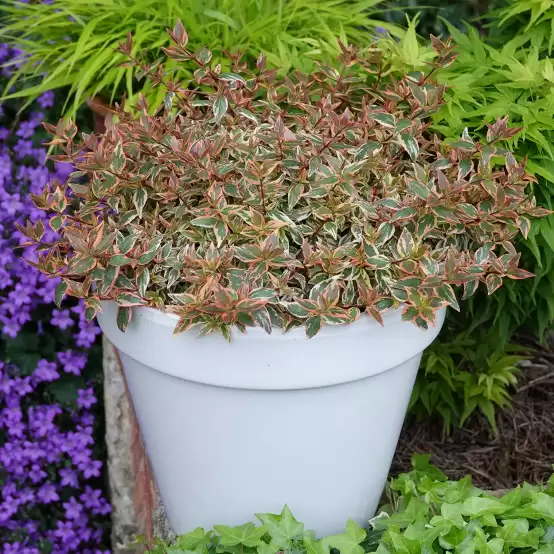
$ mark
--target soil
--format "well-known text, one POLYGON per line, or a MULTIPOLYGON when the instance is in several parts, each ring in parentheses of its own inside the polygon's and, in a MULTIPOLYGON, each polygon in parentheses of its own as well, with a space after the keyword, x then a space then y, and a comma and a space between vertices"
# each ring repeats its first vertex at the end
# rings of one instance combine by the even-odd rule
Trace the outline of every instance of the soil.
POLYGON ((459 479, 470 473, 476 486, 492 490, 511 488, 524 481, 535 483, 545 482, 553 472, 554 456, 554 349, 549 350, 541 349, 536 352, 532 360, 527 360, 521 364, 522 371, 517 391, 513 397, 512 407, 497 411, 497 434, 492 431, 484 416, 477 414, 468 421, 464 429, 454 430, 450 436, 444 436, 440 421, 422 422, 408 420, 403 428, 391 470, 391 475, 410 470, 410 458, 413 453, 430 453, 432 463, 440 468, 452 479, 459 479))

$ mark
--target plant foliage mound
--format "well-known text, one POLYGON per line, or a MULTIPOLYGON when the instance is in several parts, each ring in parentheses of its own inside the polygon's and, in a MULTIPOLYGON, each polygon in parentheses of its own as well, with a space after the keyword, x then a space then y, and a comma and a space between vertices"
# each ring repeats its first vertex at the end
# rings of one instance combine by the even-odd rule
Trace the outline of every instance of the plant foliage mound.
POLYGON ((178 538, 170 545, 158 539, 149 549, 150 554, 175 554, 194 551, 199 554, 275 554, 279 552, 301 554, 329 554, 335 550, 343 554, 419 554, 424 552, 438 554, 552 554, 554 550, 554 476, 544 485, 530 485, 526 483, 502 496, 496 497, 473 486, 469 475, 459 481, 451 481, 438 469, 429 464, 429 456, 417 455, 413 457, 413 470, 393 480, 389 488, 390 504, 384 506, 381 513, 370 521, 367 529, 363 529, 352 521, 348 522, 345 532, 318 539, 294 518, 288 506, 279 514, 257 514, 261 526, 250 523, 235 527, 216 525, 214 530, 206 531, 200 528, 178 538))
MULTIPOLYGON (((119 303, 118 323, 125 329, 133 306, 150 305, 178 314, 177 334, 201 323, 203 334, 217 329, 229 338, 231 325, 285 328, 305 323, 308 336, 316 335, 322 324, 350 323, 363 311, 381 323, 381 311, 403 303, 403 318, 423 328, 434 323, 436 310, 448 305, 459 308, 452 285, 463 285, 465 298, 472 295, 482 281, 492 294, 507 279, 523 279, 531 274, 518 267, 519 255, 511 242, 519 233, 528 234, 531 217, 546 214, 524 190, 531 179, 501 142, 518 133, 502 118, 488 128, 486 142, 476 142, 465 132, 460 140, 447 144, 427 132, 429 116, 442 106, 444 89, 431 80, 435 70, 454 61, 451 44, 432 40, 438 55, 431 70, 388 83, 382 79, 388 63, 373 50, 362 52, 343 46, 339 70, 323 65, 311 75, 297 73, 278 81, 261 56, 254 72, 245 68, 238 56, 232 58, 233 72, 222 72, 208 50, 188 51, 186 30, 179 22, 171 34, 176 44, 165 52, 172 59, 196 65, 193 83, 170 82, 161 67, 140 66, 153 82, 167 89, 164 109, 151 116, 142 97, 138 119, 119 111, 117 123, 109 125, 105 136, 83 135, 83 142, 76 142, 77 128, 71 121, 48 128, 55 136, 51 144, 64 150, 55 160, 74 163, 78 170, 65 185, 53 183, 34 199, 38 208, 56 213, 49 224, 63 236, 58 242, 42 242, 43 226, 29 224, 23 232, 45 252, 36 267, 64 279, 56 292, 85 298, 90 318, 99 310, 101 299, 119 303)), ((120 48, 132 59, 133 46, 130 37, 120 48)))

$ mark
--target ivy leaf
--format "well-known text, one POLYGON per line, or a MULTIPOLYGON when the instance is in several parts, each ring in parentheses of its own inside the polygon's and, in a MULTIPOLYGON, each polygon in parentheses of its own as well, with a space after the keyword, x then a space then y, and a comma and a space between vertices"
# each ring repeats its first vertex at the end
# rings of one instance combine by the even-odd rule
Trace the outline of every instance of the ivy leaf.
POLYGON ((229 527, 221 525, 217 525, 213 528, 219 533, 221 544, 225 546, 235 546, 240 544, 249 547, 255 547, 261 544, 261 538, 266 532, 265 526, 256 527, 253 523, 250 522, 243 525, 234 527, 229 527))
POLYGON ((338 535, 334 535, 326 537, 321 541, 324 547, 328 549, 334 548, 340 551, 340 554, 364 554, 364 548, 359 544, 366 538, 366 532, 353 521, 349 520, 347 524, 346 531, 345 533, 338 535))
POLYGON ((177 540, 175 541, 174 546, 179 548, 185 551, 190 551, 198 549, 198 547, 209 544, 212 535, 211 531, 206 533, 203 528, 197 527, 192 531, 186 534, 179 536, 177 540))
POLYGON ((288 549, 292 546, 292 541, 302 538, 304 531, 304 525, 296 520, 288 507, 289 506, 285 506, 280 515, 272 514, 256 514, 256 516, 265 527, 267 531, 272 537, 272 542, 282 549, 288 549))
POLYGON ((473 517, 487 515, 497 515, 505 512, 510 508, 497 499, 490 497, 471 497, 464 501, 462 505, 462 514, 468 516, 473 517))
POLYGON ((303 539, 303 543, 306 549, 306 554, 329 554, 329 548, 321 541, 315 540, 314 538, 305 536, 303 539))

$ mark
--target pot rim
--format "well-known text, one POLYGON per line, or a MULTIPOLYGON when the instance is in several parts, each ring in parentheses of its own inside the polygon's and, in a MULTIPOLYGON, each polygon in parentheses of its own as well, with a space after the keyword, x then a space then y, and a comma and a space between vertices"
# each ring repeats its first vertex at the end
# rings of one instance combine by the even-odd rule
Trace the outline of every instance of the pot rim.
POLYGON ((194 328, 175 337, 172 332, 178 316, 147 307, 138 307, 125 333, 119 330, 116 323, 117 305, 113 302, 102 302, 103 311, 98 318, 101 327, 108 339, 120 351, 123 366, 128 358, 168 376, 194 382, 198 384, 229 388, 272 391, 310 389, 343 384, 374 376, 395 368, 410 359, 418 357, 437 335, 444 321, 445 309, 439 310, 435 327, 425 331, 401 319, 401 309, 396 309, 384 314, 387 318, 383 327, 365 313, 353 323, 342 325, 324 325, 318 334, 308 340, 303 326, 285 332, 276 328, 272 335, 257 327, 249 327, 245 334, 233 328, 230 344, 219 332, 198 338, 194 328))

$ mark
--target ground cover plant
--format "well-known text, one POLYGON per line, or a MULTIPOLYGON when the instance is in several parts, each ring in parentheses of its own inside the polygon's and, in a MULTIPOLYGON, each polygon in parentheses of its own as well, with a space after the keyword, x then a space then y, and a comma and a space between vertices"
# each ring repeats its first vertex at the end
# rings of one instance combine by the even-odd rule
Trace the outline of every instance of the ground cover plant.
MULTIPOLYGON (((375 28, 385 29, 396 35, 401 34, 400 26, 376 20, 386 7, 380 0, 97 0, 85 4, 80 0, 57 0, 53 2, 24 2, 11 0, 0 5, 0 15, 5 21, 0 37, 13 46, 25 51, 24 63, 15 69, 11 83, 17 81, 23 84, 15 94, 28 99, 36 98, 42 91, 68 86, 67 113, 74 117, 75 110, 89 98, 99 94, 107 100, 119 100, 124 92, 130 97, 141 88, 133 78, 133 69, 119 67, 125 58, 116 52, 117 46, 131 32, 134 37, 134 53, 149 52, 152 62, 162 54, 161 48, 171 45, 166 31, 180 18, 187 27, 192 47, 197 49, 207 46, 218 49, 215 53, 225 63, 224 51, 244 51, 250 60, 263 50, 270 65, 278 66, 284 71, 297 67, 307 70, 313 67, 313 59, 334 59, 339 52, 335 36, 340 36, 345 43, 366 44, 375 28)), ((155 96, 158 91, 144 90, 153 106, 162 102, 163 96, 155 96)), ((12 93, 8 84, 3 94, 12 93)))
POLYGON ((343 533, 320 538, 295 519, 290 509, 286 506, 280 514, 257 514, 258 524, 250 523, 235 527, 216 525, 213 530, 196 529, 168 544, 159 539, 147 550, 151 554, 174 554, 193 551, 200 554, 235 553, 253 554, 270 553, 329 554, 332 550, 345 554, 416 554, 422 552, 441 553, 518 554, 551 554, 554 550, 554 476, 545 484, 532 485, 525 483, 501 496, 495 496, 473 486, 469 476, 457 481, 448 480, 442 472, 429 463, 429 456, 414 455, 412 472, 402 474, 392 480, 388 489, 389 501, 364 529, 351 520, 343 533))
MULTIPOLYGON (((95 325, 85 321, 83 304, 68 302, 58 309, 54 304, 55 281, 46 279, 41 273, 27 264, 26 260, 36 260, 36 254, 29 248, 23 253, 20 246, 26 239, 15 227, 15 223, 24 223, 28 218, 35 222, 47 220, 31 201, 29 193, 38 193, 51 178, 64 180, 72 169, 69 165, 47 162, 41 120, 52 116, 55 99, 54 93, 46 92, 31 108, 18 116, 19 103, 6 101, 0 108, 0 275, 0 538, 0 552, 14 554, 62 553, 77 552, 99 554, 105 547, 110 507, 104 495, 103 467, 100 460, 104 455, 100 394, 101 363, 98 348, 94 347, 99 331, 95 325)), ((0 49, 0 58, 5 61, 15 55, 5 44, 0 49)), ((53 240, 56 234, 50 229, 47 233, 53 240)), ((0 81, 5 82, 9 76, 3 74, 0 81)))

